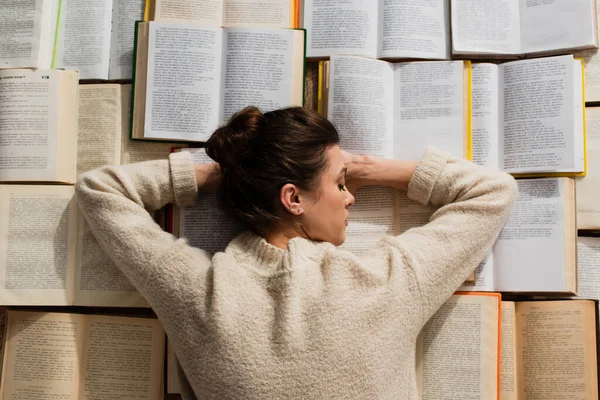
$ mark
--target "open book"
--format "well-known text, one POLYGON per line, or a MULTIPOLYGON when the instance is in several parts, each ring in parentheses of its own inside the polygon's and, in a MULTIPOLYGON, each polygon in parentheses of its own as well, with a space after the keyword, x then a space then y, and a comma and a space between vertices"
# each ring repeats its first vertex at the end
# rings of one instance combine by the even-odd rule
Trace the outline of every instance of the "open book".
POLYGON ((303 25, 308 31, 307 56, 311 58, 323 58, 335 54, 353 54, 376 58, 403 58, 450 59, 449 0, 421 2, 413 2, 401 0, 385 1, 352 0, 336 1, 305 0, 302 12, 303 25))
POLYGON ((38 0, 14 2, 0 8, 3 20, 12 21, 0 30, 0 46, 2 50, 0 57, 0 67, 25 67, 46 69, 55 68, 76 69, 80 71, 80 79, 131 79, 133 60, 133 44, 135 21, 143 19, 144 7, 144 0, 129 0, 125 1, 109 0, 102 1, 92 0, 38 0))
POLYGON ((161 325, 157 319, 145 318, 22 311, 8 310, 0 399, 67 399, 71 400, 98 399, 122 399, 159 400, 163 398, 163 372, 165 335, 161 325))
POLYGON ((499 391, 501 300, 499 293, 457 293, 448 299, 426 324, 419 335, 416 358, 417 384, 420 399, 425 400, 452 399, 497 399, 499 391))
POLYGON ((77 129, 78 74, 74 71, 13 69, 15 70, 0 70, 0 182, 28 181, 74 183, 75 179, 77 129))
POLYGON ((600 107, 586 107, 587 162, 587 175, 576 179, 577 199, 577 221, 578 229, 600 230, 600 107))
POLYGON ((332 56, 331 61, 323 63, 322 110, 339 131, 341 140, 340 145, 346 151, 398 159, 419 160, 427 145, 433 145, 458 157, 470 158, 470 63, 461 61, 416 62, 393 63, 362 57, 360 56, 332 56))
POLYGON ((579 49, 598 47, 597 31, 596 0, 501 0, 488 2, 467 0, 451 0, 452 49, 453 55, 523 55, 557 53, 566 53, 579 49))
POLYGON ((482 165, 503 170, 511 174, 566 175, 584 175, 586 171, 585 136, 585 113, 583 95, 583 74, 582 61, 569 55, 527 60, 514 61, 499 65, 486 63, 474 64, 472 68, 472 125, 473 161, 482 165))
POLYGON ((134 103, 132 119, 132 139, 205 141, 218 126, 226 122, 231 115, 249 105, 257 106, 264 112, 288 106, 301 106, 303 102, 304 76, 304 30, 249 28, 224 28, 184 24, 150 22, 137 24, 136 70, 134 80, 134 103))
POLYGON ((563 301, 550 301, 502 302, 501 376, 500 393, 501 400, 553 399, 567 399, 598 400, 598 390, 596 335, 596 314, 594 302, 585 300, 567 300, 563 301))
POLYGON ((149 21, 195 23, 219 26, 248 26, 278 28, 298 28, 298 11, 300 0, 147 0, 149 8, 149 21))

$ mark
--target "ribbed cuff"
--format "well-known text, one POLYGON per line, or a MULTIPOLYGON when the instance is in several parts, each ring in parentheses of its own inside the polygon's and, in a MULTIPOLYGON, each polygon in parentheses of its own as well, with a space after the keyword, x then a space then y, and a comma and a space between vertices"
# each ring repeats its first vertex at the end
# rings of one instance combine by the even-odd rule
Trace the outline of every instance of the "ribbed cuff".
POLYGON ((191 154, 186 151, 181 151, 179 152, 171 153, 169 157, 170 171, 174 193, 175 203, 179 206, 186 206, 193 205, 196 200, 198 192, 198 185, 197 185, 194 165, 191 154))
POLYGON ((449 154, 431 147, 428 147, 425 152, 412 177, 409 182, 407 194, 409 198, 422 204, 427 205, 429 202, 435 185, 449 158, 449 154))

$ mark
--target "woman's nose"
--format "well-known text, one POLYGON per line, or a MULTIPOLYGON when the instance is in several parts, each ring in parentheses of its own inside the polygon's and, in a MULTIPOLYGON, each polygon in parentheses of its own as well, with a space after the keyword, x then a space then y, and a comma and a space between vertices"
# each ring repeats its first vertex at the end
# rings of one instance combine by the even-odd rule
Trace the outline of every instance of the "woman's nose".
POLYGON ((346 201, 346 208, 347 208, 353 205, 355 201, 355 197, 349 192, 347 192, 346 201))

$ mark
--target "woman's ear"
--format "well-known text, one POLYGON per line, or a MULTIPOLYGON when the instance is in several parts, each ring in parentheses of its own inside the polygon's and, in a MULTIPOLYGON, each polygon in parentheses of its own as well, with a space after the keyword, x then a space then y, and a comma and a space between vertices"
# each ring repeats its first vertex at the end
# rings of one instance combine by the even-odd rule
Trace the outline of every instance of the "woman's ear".
POLYGON ((281 188, 280 193, 280 200, 284 209, 291 214, 295 216, 302 215, 304 211, 300 197, 300 192, 299 188, 295 185, 291 184, 286 184, 281 188))

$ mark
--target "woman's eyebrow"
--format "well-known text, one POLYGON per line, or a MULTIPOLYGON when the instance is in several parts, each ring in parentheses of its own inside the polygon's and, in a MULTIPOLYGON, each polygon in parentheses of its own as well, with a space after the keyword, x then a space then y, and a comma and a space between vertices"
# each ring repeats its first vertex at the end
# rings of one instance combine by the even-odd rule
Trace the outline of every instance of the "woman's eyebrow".
POLYGON ((343 167, 338 176, 338 177, 344 175, 346 175, 347 171, 347 167, 343 167))

